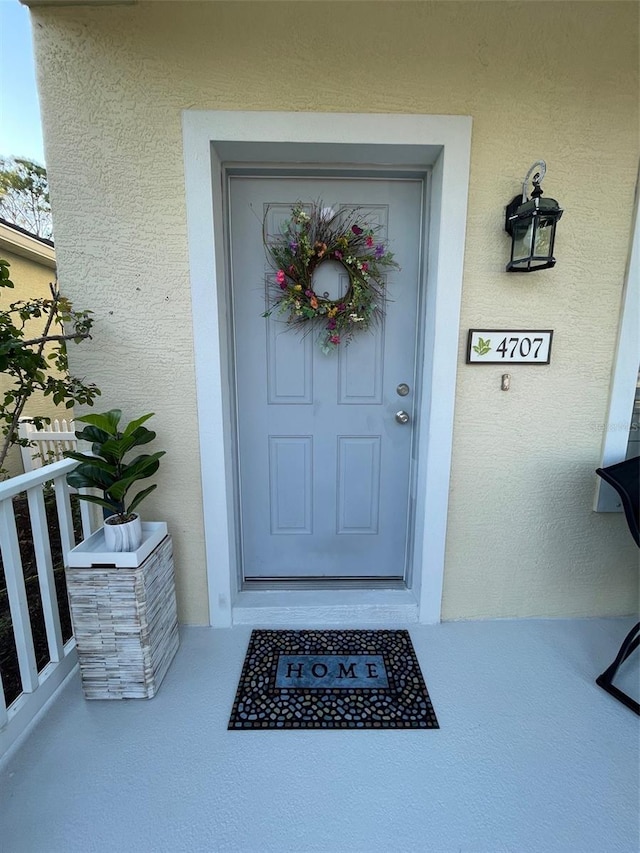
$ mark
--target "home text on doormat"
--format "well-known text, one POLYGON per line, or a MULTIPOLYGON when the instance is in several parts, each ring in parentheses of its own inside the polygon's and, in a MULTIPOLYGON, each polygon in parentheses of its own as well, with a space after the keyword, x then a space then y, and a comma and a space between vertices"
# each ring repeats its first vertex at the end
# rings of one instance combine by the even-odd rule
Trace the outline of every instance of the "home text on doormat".
POLYGON ((231 730, 271 729, 435 729, 439 727, 408 632, 403 630, 253 630, 228 726, 231 730))

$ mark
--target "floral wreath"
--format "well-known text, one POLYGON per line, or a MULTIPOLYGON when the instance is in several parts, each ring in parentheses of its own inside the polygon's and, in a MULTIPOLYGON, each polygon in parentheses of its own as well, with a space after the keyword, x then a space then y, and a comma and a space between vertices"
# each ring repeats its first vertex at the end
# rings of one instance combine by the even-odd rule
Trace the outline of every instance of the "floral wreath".
POLYGON ((356 331, 366 329, 384 316, 385 290, 384 270, 399 267, 384 242, 374 239, 378 227, 369 226, 358 209, 335 212, 318 201, 312 204, 310 212, 306 212, 300 202, 292 207, 291 217, 283 223, 279 237, 267 236, 266 227, 268 208, 263 223, 263 240, 268 257, 276 269, 271 306, 262 316, 269 317, 276 308, 281 313, 289 313, 288 322, 296 326, 310 324, 321 328, 319 343, 323 353, 329 353, 343 343, 348 343, 356 331), (312 277, 321 263, 328 260, 338 261, 348 273, 349 285, 345 294, 336 301, 314 292, 312 277))

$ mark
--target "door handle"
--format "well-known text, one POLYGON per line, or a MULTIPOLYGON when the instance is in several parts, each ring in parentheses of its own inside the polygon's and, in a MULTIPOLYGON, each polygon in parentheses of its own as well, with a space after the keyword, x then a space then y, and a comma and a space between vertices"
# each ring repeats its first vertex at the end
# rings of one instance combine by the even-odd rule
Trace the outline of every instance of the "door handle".
POLYGON ((395 414, 395 419, 398 424, 405 425, 410 422, 410 417, 408 413, 404 410, 400 410, 395 414))

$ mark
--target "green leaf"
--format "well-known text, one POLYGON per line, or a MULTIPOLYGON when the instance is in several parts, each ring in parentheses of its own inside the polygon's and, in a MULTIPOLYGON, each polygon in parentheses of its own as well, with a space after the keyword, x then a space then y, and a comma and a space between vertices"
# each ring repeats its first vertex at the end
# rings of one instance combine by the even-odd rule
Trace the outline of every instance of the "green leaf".
POLYGON ((148 460, 159 460, 167 451, 158 451, 153 454, 141 454, 130 461, 123 469, 126 476, 130 476, 140 469, 140 470, 144 470, 148 460))
POLYGON ((142 445, 148 443, 153 440, 156 436, 155 432, 144 427, 138 427, 132 434, 135 440, 135 446, 142 445))
POLYGON ((76 437, 77 439, 90 442, 94 444, 102 444, 111 438, 109 434, 103 430, 93 426, 89 426, 80 431, 76 431, 76 437))
POLYGON ((120 511, 120 507, 121 505, 114 501, 107 500, 91 495, 87 495, 79 494, 78 499, 99 505, 116 513, 120 511))
POLYGON ((491 343, 490 339, 485 340, 481 337, 478 338, 478 343, 472 347, 477 354, 481 356, 488 353, 491 349, 491 343))
POLYGON ((124 435, 127 436, 131 435, 138 427, 149 419, 154 416, 154 413, 149 413, 135 420, 130 422, 127 426, 124 431, 124 435))
POLYGON ((118 409, 114 409, 107 412, 99 414, 89 414, 76 418, 76 420, 95 426, 112 436, 117 435, 117 428, 123 413, 118 409))
POLYGON ((121 461, 130 449, 135 446, 135 439, 131 436, 127 437, 123 436, 118 438, 110 438, 100 446, 98 453, 105 458, 121 461))
POLYGON ((76 451, 65 451, 64 454, 65 458, 71 458, 83 464, 79 467, 81 471, 85 466, 96 467, 105 472, 115 476, 116 474, 116 467, 112 464, 102 459, 102 458, 76 451))
POLYGON ((156 434, 142 427, 138 427, 134 432, 129 435, 119 434, 117 438, 111 438, 102 444, 98 452, 103 457, 119 461, 123 460, 126 453, 136 446, 148 443, 154 438, 156 434))
POLYGON ((128 507, 128 512, 132 512, 141 502, 145 498, 154 490, 157 488, 157 484, 154 484, 136 495, 136 496, 128 507))
POLYGON ((113 482, 113 475, 104 471, 97 466, 82 465, 82 469, 78 468, 68 473, 66 478, 68 485, 76 489, 87 488, 98 488, 104 491, 109 490, 113 482))
POLYGON ((126 476, 109 487, 109 494, 117 499, 122 499, 132 485, 139 480, 147 478, 155 474, 159 466, 159 459, 164 453, 164 451, 146 457, 133 466, 129 466, 126 470, 126 476))

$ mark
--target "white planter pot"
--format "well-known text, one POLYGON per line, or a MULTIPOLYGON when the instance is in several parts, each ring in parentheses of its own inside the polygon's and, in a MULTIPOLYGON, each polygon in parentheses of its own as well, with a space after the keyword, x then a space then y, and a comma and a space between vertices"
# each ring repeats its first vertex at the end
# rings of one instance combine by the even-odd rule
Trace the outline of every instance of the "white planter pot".
POLYGON ((142 541, 142 526, 140 517, 136 514, 134 519, 123 524, 110 523, 117 518, 116 514, 105 519, 104 528, 105 547, 108 551, 117 553, 124 552, 134 552, 139 548, 142 541))

